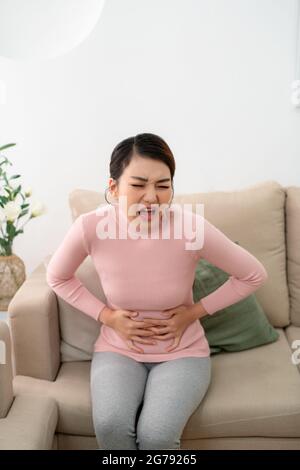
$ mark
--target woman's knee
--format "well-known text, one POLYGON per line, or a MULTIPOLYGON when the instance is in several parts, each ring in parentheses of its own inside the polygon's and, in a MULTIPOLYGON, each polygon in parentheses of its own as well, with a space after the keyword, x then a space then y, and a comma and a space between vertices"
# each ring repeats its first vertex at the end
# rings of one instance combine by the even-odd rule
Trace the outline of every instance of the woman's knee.
POLYGON ((144 426, 137 426, 137 432, 136 430, 137 440, 137 444, 140 449, 156 450, 161 449, 180 449, 180 435, 174 430, 167 428, 161 427, 158 429, 154 427, 144 426))
POLYGON ((134 433, 134 422, 129 416, 124 413, 112 413, 99 416, 99 414, 93 414, 93 420, 94 428, 96 436, 102 441, 105 441, 108 437, 113 438, 111 437, 117 438, 117 436, 121 436, 128 435, 134 433))

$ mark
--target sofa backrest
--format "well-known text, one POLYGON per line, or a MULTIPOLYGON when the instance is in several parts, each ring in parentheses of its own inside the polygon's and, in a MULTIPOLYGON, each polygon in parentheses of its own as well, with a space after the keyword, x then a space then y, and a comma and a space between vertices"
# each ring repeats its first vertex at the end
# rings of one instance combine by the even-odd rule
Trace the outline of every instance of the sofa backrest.
MULTIPOLYGON (((231 239, 236 241, 260 260, 265 267, 269 275, 267 282, 254 293, 274 327, 285 327, 290 323, 289 310, 289 292, 287 284, 286 267, 285 222, 285 189, 275 181, 266 181, 240 190, 228 191, 217 191, 189 194, 175 195, 172 202, 181 204, 189 203, 194 211, 197 203, 204 204, 204 217, 215 225, 231 239)), ((101 324, 71 306, 61 299, 58 299, 60 315, 61 343, 61 361, 84 360, 90 360, 93 349, 93 344, 100 332, 101 324)), ((81 214, 95 209, 101 204, 106 203, 104 194, 95 191, 76 189, 69 194, 69 203, 73 222, 81 214)), ((77 270, 76 274, 89 290, 106 303, 101 283, 89 256, 77 270)))

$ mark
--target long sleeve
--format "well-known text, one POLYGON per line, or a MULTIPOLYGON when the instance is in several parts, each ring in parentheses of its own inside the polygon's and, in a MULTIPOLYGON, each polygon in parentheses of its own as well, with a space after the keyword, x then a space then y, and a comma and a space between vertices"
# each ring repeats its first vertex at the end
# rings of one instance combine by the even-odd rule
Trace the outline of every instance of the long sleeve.
POLYGON ((200 258, 203 258, 229 274, 231 275, 226 282, 214 291, 199 301, 202 305, 208 314, 212 314, 219 310, 237 302, 241 300, 255 291, 267 280, 268 276, 267 272, 262 263, 249 252, 229 239, 225 234, 203 217, 204 223, 204 242, 202 247, 199 251, 200 258))
POLYGON ((47 267, 46 275, 47 283, 57 295, 76 308, 98 321, 100 313, 106 305, 91 293, 74 274, 79 266, 88 255, 88 250, 84 231, 82 215, 80 215, 72 224, 59 247, 52 256, 47 267))

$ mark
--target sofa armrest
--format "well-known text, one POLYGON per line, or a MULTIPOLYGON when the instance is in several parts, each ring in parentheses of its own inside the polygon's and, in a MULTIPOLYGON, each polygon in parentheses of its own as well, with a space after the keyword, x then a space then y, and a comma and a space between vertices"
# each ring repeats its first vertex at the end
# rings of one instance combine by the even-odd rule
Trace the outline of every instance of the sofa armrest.
POLYGON ((60 340, 58 308, 56 295, 46 282, 46 268, 43 261, 37 267, 29 276, 20 287, 11 301, 8 308, 10 326, 11 330, 13 361, 15 375, 24 375, 52 381, 55 380, 60 364, 60 340))
POLYGON ((11 350, 11 343, 9 330, 8 326, 5 321, 0 321, 0 419, 5 418, 11 405, 13 401, 13 375, 12 371, 11 350))
POLYGON ((53 445, 53 441, 58 420, 58 407, 56 402, 53 398, 40 396, 33 396, 29 394, 22 394, 15 397, 12 405, 6 417, 0 420, 0 450, 52 450, 53 445))

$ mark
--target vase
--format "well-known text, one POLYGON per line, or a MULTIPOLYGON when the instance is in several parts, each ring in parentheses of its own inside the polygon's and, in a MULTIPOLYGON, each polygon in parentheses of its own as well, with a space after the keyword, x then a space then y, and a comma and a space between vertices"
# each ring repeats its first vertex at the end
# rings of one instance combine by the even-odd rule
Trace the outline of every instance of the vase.
POLYGON ((9 303, 21 285, 22 285, 26 278, 25 264, 21 258, 14 254, 6 256, 0 256, 0 310, 7 311, 9 303))

